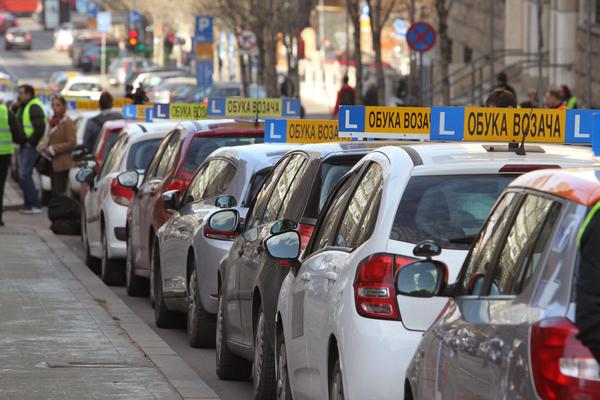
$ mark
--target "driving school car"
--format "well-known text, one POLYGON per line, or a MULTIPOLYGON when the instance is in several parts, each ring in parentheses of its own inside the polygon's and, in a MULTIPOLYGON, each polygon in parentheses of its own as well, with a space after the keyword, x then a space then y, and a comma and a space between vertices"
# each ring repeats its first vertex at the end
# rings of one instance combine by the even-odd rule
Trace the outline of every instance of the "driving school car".
MULTIPOLYGON (((402 398, 404 390, 403 378, 407 366, 425 331, 442 309, 448 299, 435 297, 425 299, 402 296, 396 289, 395 275, 419 256, 437 257, 448 265, 448 277, 453 280, 457 275, 470 247, 491 208, 504 188, 519 174, 537 169, 589 166, 595 163, 588 149, 565 145, 525 143, 410 143, 376 149, 362 159, 340 182, 327 201, 310 242, 299 259, 300 238, 298 232, 289 229, 267 238, 264 243, 267 252, 292 268, 282 285, 278 302, 275 343, 278 392, 292 393, 294 399, 363 398, 392 399, 402 398)), ((342 107, 340 111, 340 129, 356 129, 362 122, 346 112, 370 112, 366 107, 342 107)), ((351 131, 352 135, 363 137, 390 137, 392 132, 367 132, 364 125, 369 123, 368 115, 363 116, 361 132, 351 131)), ((425 289, 430 287, 434 277, 425 275, 415 284, 425 289)), ((436 134, 449 132, 450 124, 443 124, 444 129, 421 134, 436 141, 436 134)), ((530 130, 528 140, 543 141, 536 132, 530 130)), ((396 132, 399 137, 419 137, 408 132, 396 132)), ((441 125, 432 112, 432 127, 441 125)), ((390 109, 397 114, 412 111, 404 109, 390 109)), ((294 227, 297 221, 287 221, 286 225, 294 227)), ((456 122, 442 117, 445 123, 456 122)), ((504 111, 487 109, 488 113, 504 111)), ((456 128, 453 133, 465 134, 456 128)))

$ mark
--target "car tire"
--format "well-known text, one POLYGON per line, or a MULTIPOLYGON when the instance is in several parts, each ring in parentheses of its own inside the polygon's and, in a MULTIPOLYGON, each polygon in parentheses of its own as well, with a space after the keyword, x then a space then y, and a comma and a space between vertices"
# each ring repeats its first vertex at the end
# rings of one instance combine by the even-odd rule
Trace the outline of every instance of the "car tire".
POLYGON ((138 276, 135 273, 135 268, 133 264, 134 256, 133 252, 133 248, 131 244, 129 234, 127 240, 127 254, 125 271, 126 285, 126 291, 129 296, 136 297, 144 296, 148 295, 149 289, 149 285, 148 280, 138 276))
POLYGON ((86 218, 84 213, 82 213, 81 222, 81 230, 82 234, 81 236, 84 248, 85 256, 85 263, 91 271, 95 273, 95 274, 99 274, 101 265, 101 260, 91 255, 87 233, 86 218))
POLYGON ((287 351, 283 331, 280 331, 278 337, 278 349, 276 361, 276 400, 292 400, 291 388, 290 386, 288 369, 287 358, 287 351))
POLYGON ((339 357, 338 357, 335 362, 331 375, 329 379, 329 400, 344 400, 343 380, 342 375, 341 367, 339 357))
POLYGON ((187 332, 190 346, 196 348, 214 348, 216 343, 216 316, 205 311, 202 305, 197 275, 195 267, 190 278, 188 293, 187 332))
POLYGON ((251 377, 252 369, 252 362, 240 357, 232 352, 227 345, 227 339, 225 326, 224 307, 220 296, 217 315, 216 342, 216 373, 220 380, 246 381, 251 377))
POLYGON ((261 305, 258 314, 255 335, 254 351, 253 378, 254 400, 265 400, 274 398, 276 385, 275 372, 275 358, 273 350, 272 341, 266 333, 266 319, 261 305))
POLYGON ((154 293, 155 303, 154 307, 155 323, 159 328, 173 328, 176 324, 176 314, 166 308, 163 296, 161 270, 158 244, 155 242, 152 253, 152 259, 154 279, 153 281, 154 287, 154 293))
POLYGON ((108 247, 105 230, 106 229, 102 228, 101 233, 101 239, 102 253, 100 273, 100 277, 105 284, 109 286, 122 285, 124 282, 124 274, 122 262, 118 260, 110 259, 108 256, 108 247))

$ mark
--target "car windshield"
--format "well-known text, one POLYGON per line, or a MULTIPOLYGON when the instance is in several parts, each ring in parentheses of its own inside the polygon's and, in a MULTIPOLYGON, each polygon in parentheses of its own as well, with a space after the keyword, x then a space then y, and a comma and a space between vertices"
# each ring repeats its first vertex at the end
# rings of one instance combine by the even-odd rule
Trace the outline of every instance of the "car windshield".
POLYGON ((220 147, 245 145, 264 142, 262 137, 250 137, 220 136, 207 137, 199 136, 193 139, 185 155, 183 167, 183 174, 191 176, 198 167, 207 157, 207 156, 220 147))
POLYGON ((488 175, 415 176, 411 178, 405 189, 394 220, 391 235, 391 239, 415 244, 425 240, 433 240, 445 248, 464 250, 469 249, 472 242, 479 232, 493 205, 504 189, 516 177, 512 175, 495 175, 488 175))
POLYGON ((134 143, 129 151, 126 170, 134 169, 143 174, 146 170, 156 151, 160 143, 160 138, 145 140, 134 143))

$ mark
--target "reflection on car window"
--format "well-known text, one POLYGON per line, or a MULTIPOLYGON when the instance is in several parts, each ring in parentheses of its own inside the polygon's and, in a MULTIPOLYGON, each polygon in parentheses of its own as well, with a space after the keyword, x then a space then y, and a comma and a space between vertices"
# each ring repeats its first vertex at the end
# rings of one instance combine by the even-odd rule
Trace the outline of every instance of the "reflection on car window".
POLYGON ((254 228, 259 224, 262 214, 262 210, 265 203, 268 199, 267 197, 272 188, 275 183, 275 180, 279 175, 286 165, 291 156, 287 156, 282 159, 276 166, 267 179, 261 189, 256 196, 256 200, 253 205, 248 217, 249 222, 247 226, 248 229, 254 228))
POLYGON ((134 169, 141 173, 145 172, 160 143, 160 139, 151 139, 149 140, 145 140, 134 143, 129 151, 126 168, 128 170, 134 169))
POLYGON ((344 181, 334 195, 334 199, 330 204, 321 222, 317 228, 316 237, 315 235, 313 250, 314 251, 324 248, 329 245, 329 241, 331 238, 332 233, 335 227, 335 222, 339 217, 343 210, 343 205, 347 200, 354 181, 354 176, 349 176, 344 181))
POLYGON ((183 172, 191 174, 195 172, 197 169, 212 152, 222 147, 228 147, 253 144, 263 142, 264 138, 252 137, 241 137, 229 136, 217 137, 219 136, 208 137, 198 136, 193 139, 188 148, 185 155, 183 167, 183 172))
POLYGON ((222 194, 227 190, 235 175, 236 167, 225 160, 219 159, 214 159, 207 163, 191 182, 190 189, 186 198, 185 203, 204 200, 222 194))
POLYGON ((295 154, 292 158, 281 175, 271 195, 264 212, 261 223, 265 224, 274 221, 278 218, 285 198, 300 170, 306 163, 305 157, 299 154, 295 154))
POLYGON ((165 177, 170 170, 175 158, 178 148, 180 134, 177 132, 172 136, 163 153, 159 162, 158 167, 156 172, 156 176, 161 177, 165 177))

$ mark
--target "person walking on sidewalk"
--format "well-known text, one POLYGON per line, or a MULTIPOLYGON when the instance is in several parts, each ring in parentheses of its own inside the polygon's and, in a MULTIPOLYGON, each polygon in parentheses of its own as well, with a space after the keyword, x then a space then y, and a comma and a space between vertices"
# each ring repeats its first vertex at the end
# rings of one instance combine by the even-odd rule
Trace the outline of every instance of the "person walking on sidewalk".
POLYGON ((13 112, 4 104, 0 104, 0 226, 5 226, 2 218, 4 191, 7 176, 11 163, 11 159, 15 149, 14 144, 20 144, 24 143, 25 139, 21 126, 13 112))
POLYGON ((349 85, 349 80, 348 76, 344 76, 342 81, 342 85, 337 94, 336 102, 332 113, 335 118, 338 114, 340 105, 354 105, 356 101, 356 93, 354 88, 349 85))
POLYGON ((46 140, 39 148, 40 153, 45 157, 51 161, 51 172, 50 174, 52 197, 66 193, 69 176, 69 170, 73 165, 70 154, 76 144, 76 131, 74 123, 66 114, 67 104, 65 98, 61 96, 57 96, 52 99, 52 107, 54 114, 49 121, 46 140))
POLYGON ((24 198, 24 208, 20 211, 25 214, 34 214, 42 212, 42 205, 36 188, 33 179, 33 170, 39 156, 36 148, 38 144, 43 137, 45 132, 46 119, 43 108, 42 102, 35 96, 34 89, 31 85, 26 84, 19 87, 16 115, 21 122, 26 139, 19 152, 20 164, 19 179, 24 198))
POLYGON ((100 135, 104 123, 111 120, 123 119, 123 116, 120 112, 112 110, 113 106, 113 97, 109 92, 105 91, 100 96, 99 101, 100 113, 95 116, 88 121, 85 128, 84 135, 83 144, 87 151, 92 153, 97 140, 100 135))

